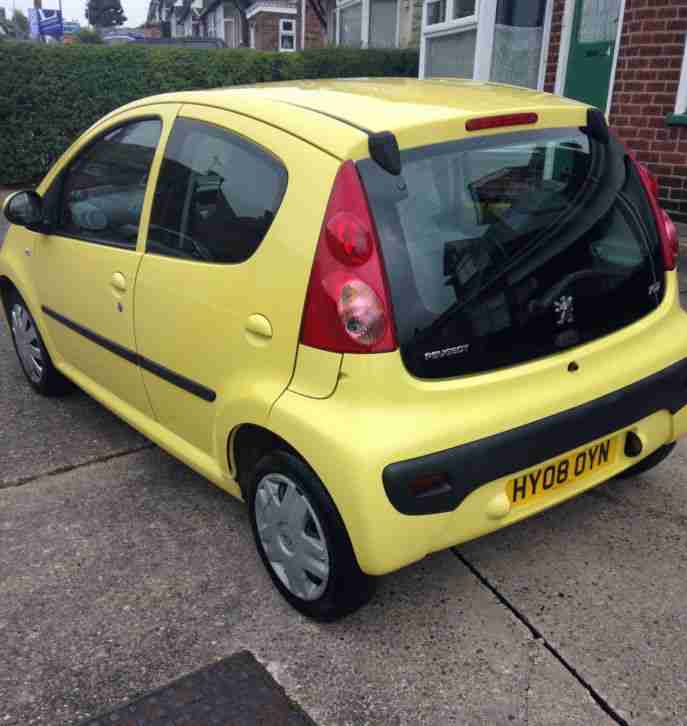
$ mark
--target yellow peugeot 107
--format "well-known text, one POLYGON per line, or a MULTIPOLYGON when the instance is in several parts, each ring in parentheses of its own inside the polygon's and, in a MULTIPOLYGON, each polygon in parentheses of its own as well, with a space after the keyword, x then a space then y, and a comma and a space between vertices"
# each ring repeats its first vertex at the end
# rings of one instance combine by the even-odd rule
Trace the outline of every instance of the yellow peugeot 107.
POLYGON ((4 212, 12 225, 0 254, 0 290, 19 358, 30 384, 41 394, 58 393, 68 378, 177 458, 247 504, 258 552, 278 590, 294 607, 311 618, 328 621, 355 610, 369 598, 375 577, 522 519, 619 475, 645 470, 661 462, 687 428, 687 319, 678 302, 676 228, 658 205, 655 181, 613 136, 600 112, 581 103, 523 89, 467 81, 387 79, 289 83, 164 95, 136 101, 101 119, 68 149, 37 189, 8 197, 4 212))

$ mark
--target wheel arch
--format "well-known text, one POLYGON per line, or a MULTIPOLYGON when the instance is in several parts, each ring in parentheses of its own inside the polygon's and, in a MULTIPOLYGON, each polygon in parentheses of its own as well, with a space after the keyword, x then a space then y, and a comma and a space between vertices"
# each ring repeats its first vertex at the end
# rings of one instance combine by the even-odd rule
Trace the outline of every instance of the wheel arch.
POLYGON ((9 321, 9 300, 10 296, 13 292, 22 295, 8 276, 0 276, 0 301, 6 317, 9 321))
POLYGON ((286 440, 266 427, 250 423, 244 423, 234 428, 228 440, 227 453, 229 468, 239 486, 243 500, 247 502, 247 486, 250 473, 261 458, 272 451, 277 450, 284 450, 297 456, 307 463, 306 459, 286 440))

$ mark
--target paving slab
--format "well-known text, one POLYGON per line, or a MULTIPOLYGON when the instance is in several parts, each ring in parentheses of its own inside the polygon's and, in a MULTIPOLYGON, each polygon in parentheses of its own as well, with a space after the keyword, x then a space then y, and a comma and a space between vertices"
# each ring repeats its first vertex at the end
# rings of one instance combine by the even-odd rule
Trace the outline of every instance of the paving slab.
POLYGON ((629 723, 650 725, 687 723, 687 540, 687 443, 680 442, 672 457, 651 472, 629 480, 617 480, 523 523, 458 548, 458 552, 528 620, 556 650, 564 654, 576 671, 629 723))
POLYGON ((252 653, 319 726, 381 724, 526 724, 605 724, 608 720, 586 690, 452 553, 443 553, 381 580, 378 594, 369 606, 342 622, 325 626, 311 622, 292 611, 274 590, 255 553, 245 508, 156 448, 0 490, 0 725, 63 725, 89 717, 242 650, 252 653))
POLYGON ((14 350, 4 313, 0 310, 0 488, 17 484, 42 474, 117 455, 151 445, 150 442, 80 390, 64 398, 46 398, 38 396, 29 385, 24 376, 14 350))

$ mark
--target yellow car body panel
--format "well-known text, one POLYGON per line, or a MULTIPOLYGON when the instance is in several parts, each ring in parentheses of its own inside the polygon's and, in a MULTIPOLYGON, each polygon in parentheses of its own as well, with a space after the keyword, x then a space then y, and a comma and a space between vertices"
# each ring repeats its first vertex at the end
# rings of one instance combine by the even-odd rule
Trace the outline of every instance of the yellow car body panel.
POLYGON ((338 165, 336 160, 293 136, 240 115, 215 108, 187 105, 182 108, 178 116, 226 128, 250 139, 275 156, 290 170, 287 187, 278 215, 254 255, 240 264, 224 265, 146 254, 140 268, 136 289, 136 331, 139 352, 147 358, 178 372, 218 393, 213 405, 144 370, 143 376, 157 419, 190 447, 213 457, 229 477, 227 450, 229 432, 242 423, 266 425, 270 407, 287 386, 292 377, 298 342, 301 314, 315 248, 322 215, 338 165), (251 331, 251 318, 256 316, 264 320, 269 337, 251 331), (174 335, 159 322, 163 320, 175 320, 174 335), (312 186, 313 177, 321 182, 312 186))
MULTIPOLYGON (((454 447, 521 426, 576 407, 649 376, 684 358, 687 351, 687 316, 680 306, 676 272, 669 272, 665 297, 659 308, 641 320, 617 332, 566 352, 496 371, 446 380, 423 381, 407 373, 398 352, 374 355, 344 354, 337 390, 329 398, 319 401, 289 392, 282 396, 272 412, 269 426, 302 453, 328 487, 341 512, 363 571, 381 575, 442 549, 480 536, 561 502, 609 478, 638 461, 619 454, 613 467, 583 482, 561 488, 527 508, 510 510, 496 519, 487 514, 494 499, 503 496, 506 480, 491 481, 474 491, 454 512, 420 516, 401 515, 391 504, 382 485, 382 472, 386 465, 454 447), (574 374, 567 369, 573 359, 580 367, 574 374)), ((642 457, 684 434, 687 426, 687 407, 672 416, 666 411, 635 424, 644 444, 642 457)))
MULTIPOLYGON (((60 265, 43 252, 47 236, 12 226, 0 253, 0 278, 8 278, 26 300, 56 366, 80 386, 164 448, 226 490, 240 497, 230 436, 243 424, 257 424, 276 434, 296 450, 319 475, 342 516, 362 570, 370 574, 384 574, 433 552, 510 524, 580 493, 637 462, 620 451, 611 467, 515 510, 503 503, 507 477, 482 484, 453 512, 411 517, 397 512, 384 491, 381 474, 388 464, 441 451, 537 421, 588 402, 654 374, 686 356, 687 319, 680 307, 676 272, 668 272, 665 299, 653 313, 612 334, 558 354, 487 373, 427 382, 409 375, 398 352, 371 355, 335 354, 299 345, 300 321, 313 259, 330 190, 341 161, 369 157, 367 130, 394 132, 402 149, 466 137, 465 121, 476 116, 533 111, 539 120, 526 129, 583 126, 588 107, 577 102, 512 87, 453 80, 376 79, 294 83, 168 94, 135 102, 99 121, 67 151, 38 188, 41 195, 75 154, 105 129, 124 120, 157 116, 163 120, 162 136, 148 179, 136 250, 128 252, 133 328, 108 333, 140 354, 211 388, 217 396, 213 403, 194 399, 156 376, 131 366, 149 395, 149 403, 118 388, 122 364, 104 351, 97 361, 101 381, 69 359, 84 356, 72 336, 40 312, 49 279, 38 272, 42 259, 60 265), (234 267, 147 255, 145 246, 155 186, 171 125, 179 113, 242 134, 281 159, 290 174, 286 194, 268 235, 251 259, 234 267), (254 314, 266 319, 274 334, 269 339, 246 325, 254 314), (567 368, 573 359, 580 368, 572 374, 567 368), (204 348, 197 331, 207 331, 204 348)), ((66 286, 55 304, 75 305, 74 312, 96 324, 117 302, 107 284, 114 262, 106 259, 103 270, 86 251, 62 274, 94 279, 79 301, 70 301, 66 286)), ((643 443, 642 458, 687 432, 687 409, 676 412, 658 411, 623 429, 636 431, 643 443)), ((504 130, 480 132, 484 137, 504 130)))
MULTIPOLYGON (((323 81, 297 81, 232 88, 166 94, 132 103, 124 109, 139 109, 150 103, 187 103, 228 109, 256 119, 304 139, 337 158, 357 160, 369 156, 366 131, 393 131, 402 150, 423 144, 459 139, 466 136, 465 121, 473 117, 526 112, 538 113, 538 121, 527 129, 579 126, 585 125, 588 106, 576 101, 516 87, 458 79, 444 79, 420 82, 410 79, 381 78, 377 79, 346 79, 323 81)), ((486 135, 500 133, 502 128, 480 133, 486 135)))

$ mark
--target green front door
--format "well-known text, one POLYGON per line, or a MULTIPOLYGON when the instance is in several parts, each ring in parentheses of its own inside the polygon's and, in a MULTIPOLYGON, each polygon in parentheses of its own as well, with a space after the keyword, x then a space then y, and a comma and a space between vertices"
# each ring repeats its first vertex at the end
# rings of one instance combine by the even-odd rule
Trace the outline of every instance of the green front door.
POLYGON ((608 97, 620 12, 621 0, 576 0, 566 78, 564 95, 591 104, 605 112, 608 97))

